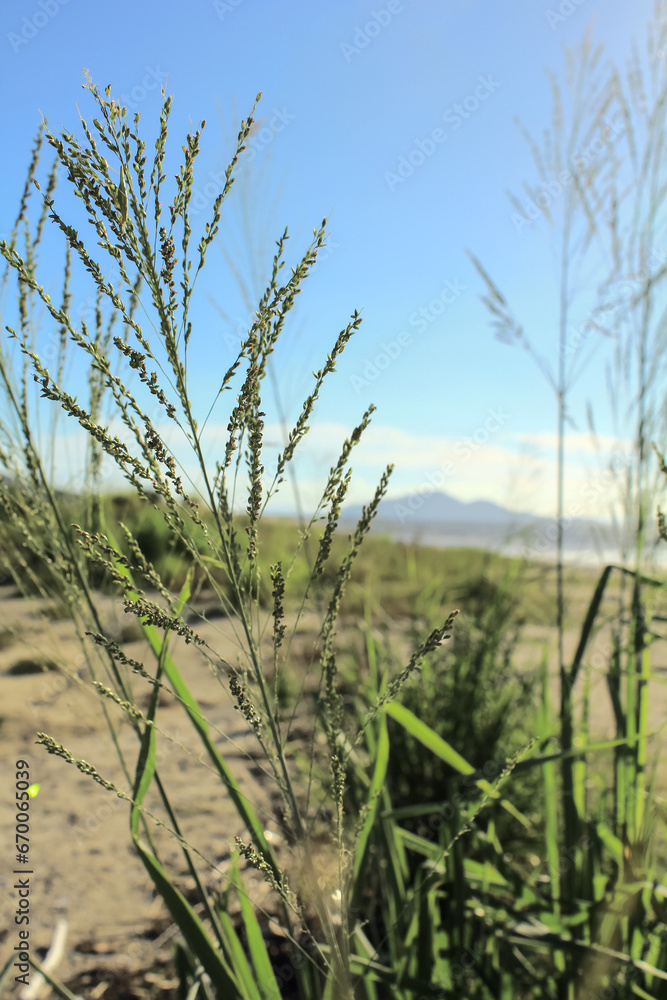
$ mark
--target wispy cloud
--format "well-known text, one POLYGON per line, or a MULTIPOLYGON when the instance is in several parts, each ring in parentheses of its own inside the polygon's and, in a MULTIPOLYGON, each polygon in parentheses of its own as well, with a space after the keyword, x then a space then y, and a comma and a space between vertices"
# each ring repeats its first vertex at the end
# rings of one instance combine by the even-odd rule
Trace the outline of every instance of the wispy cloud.
MULTIPOLYGON (((387 497, 399 497, 426 486, 446 492, 465 502, 488 498, 511 509, 552 516, 555 510, 556 436, 550 432, 511 432, 511 415, 498 406, 479 413, 477 423, 461 436, 418 434, 385 425, 371 424, 350 457, 354 472, 348 501, 355 504, 368 502, 387 463, 395 466, 387 497)), ((608 518, 614 497, 614 476, 608 472, 608 459, 626 463, 630 443, 610 437, 601 440, 602 454, 597 452, 586 434, 568 436, 568 450, 573 460, 567 466, 565 485, 566 504, 579 506, 578 516, 608 518)), ((344 441, 350 436, 351 428, 341 422, 315 423, 297 450, 294 465, 304 509, 313 510, 320 497, 330 468, 336 463, 344 441)), ((58 435, 55 444, 55 465, 58 472, 58 485, 73 488, 83 480, 86 433, 77 429, 72 433, 58 435)), ((172 448, 182 470, 183 481, 199 486, 201 478, 190 451, 178 428, 171 423, 156 427, 172 448)), ((280 425, 268 422, 265 428, 265 484, 269 485, 284 436, 280 425)), ((227 435, 226 424, 208 425, 203 445, 212 468, 223 454, 227 435)), ((110 461, 103 465, 103 489, 112 491, 126 488, 122 476, 110 461)), ((287 479, 275 499, 275 511, 293 510, 295 496, 287 479)), ((113 421, 109 431, 131 444, 126 428, 113 421)), ((236 497, 242 501, 245 487, 245 470, 242 466, 236 497)))
MULTIPOLYGON (((572 432, 567 434, 566 445, 568 456, 591 455, 610 455, 620 452, 624 453, 633 447, 633 443, 629 440, 610 436, 598 435, 595 442, 589 432, 572 432)), ((558 438, 556 432, 548 431, 540 432, 523 432, 513 435, 516 439, 529 445, 533 445, 547 452, 557 450, 558 438)))

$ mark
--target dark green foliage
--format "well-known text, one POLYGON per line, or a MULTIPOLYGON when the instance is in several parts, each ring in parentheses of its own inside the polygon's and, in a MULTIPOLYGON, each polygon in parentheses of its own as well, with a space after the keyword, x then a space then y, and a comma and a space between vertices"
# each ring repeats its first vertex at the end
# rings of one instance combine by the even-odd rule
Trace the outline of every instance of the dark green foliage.
MULTIPOLYGON (((534 669, 518 671, 514 664, 520 633, 519 581, 511 580, 499 584, 483 574, 463 584, 457 602, 462 608, 451 642, 443 651, 428 658, 418 679, 405 689, 401 701, 436 733, 453 746, 484 777, 495 781, 513 754, 528 744, 534 730, 534 715, 537 697, 537 675, 534 669)), ((459 804, 478 799, 479 793, 472 779, 464 779, 443 761, 434 756, 399 726, 390 724, 391 749, 390 762, 392 796, 405 805, 450 802, 455 794, 459 804)), ((520 790, 515 779, 512 783, 511 797, 517 808, 537 811, 534 782, 520 790)), ((461 810, 457 806, 455 816, 459 818, 461 810)))

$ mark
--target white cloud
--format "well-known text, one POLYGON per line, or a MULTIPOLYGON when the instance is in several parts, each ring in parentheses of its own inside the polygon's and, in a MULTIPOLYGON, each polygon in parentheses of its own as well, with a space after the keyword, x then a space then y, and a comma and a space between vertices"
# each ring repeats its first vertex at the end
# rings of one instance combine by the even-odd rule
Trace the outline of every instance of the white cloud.
MULTIPOLYGON (((594 441, 589 432, 567 432, 565 440, 566 455, 611 455, 621 452, 625 453, 634 446, 632 441, 610 436, 598 435, 594 441)), ((547 452, 556 452, 558 445, 558 436, 556 432, 548 431, 540 432, 521 432, 513 435, 517 440, 536 447, 547 452)))
MULTIPOLYGON (((555 514, 556 470, 556 436, 550 432, 501 433, 505 421, 501 409, 485 411, 476 427, 461 437, 413 433, 393 427, 371 424, 350 456, 354 473, 349 493, 349 503, 368 503, 387 464, 395 464, 388 491, 389 499, 436 488, 465 501, 488 499, 518 511, 528 511, 550 517, 555 514)), ((608 462, 597 454, 586 434, 568 435, 565 487, 565 510, 577 509, 576 516, 609 518, 611 505, 618 495, 614 478, 608 471, 608 462)), ((340 422, 315 423, 296 451, 295 470, 303 509, 309 513, 316 507, 331 466, 336 463, 342 446, 353 428, 340 422)), ((57 485, 71 489, 81 485, 84 477, 87 435, 78 427, 57 435, 54 451, 57 485)), ((200 485, 202 479, 189 446, 174 424, 168 422, 157 428, 174 448, 184 483, 200 485)), ((207 426, 203 447, 211 470, 223 456, 228 433, 224 423, 207 426)), ((265 486, 270 483, 283 436, 280 426, 268 423, 265 429, 265 486)), ((102 489, 111 491, 129 488, 111 459, 104 459, 102 489)), ((621 474, 630 451, 628 443, 608 437, 602 443, 608 456, 617 454, 617 472, 621 474)), ((294 490, 288 475, 269 511, 294 510, 294 490)), ((119 421, 112 422, 109 431, 131 445, 130 433, 119 421)), ((238 502, 245 505, 246 473, 241 467, 237 492, 238 502)))

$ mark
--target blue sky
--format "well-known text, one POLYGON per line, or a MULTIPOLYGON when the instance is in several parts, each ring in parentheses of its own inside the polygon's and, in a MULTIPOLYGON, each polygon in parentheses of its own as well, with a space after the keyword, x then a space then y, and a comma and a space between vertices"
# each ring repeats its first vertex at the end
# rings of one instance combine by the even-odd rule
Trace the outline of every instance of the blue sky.
MULTIPOLYGON (((516 1, 510 5, 472 0, 377 0, 341 0, 335 4, 273 3, 268 0, 203 0, 189 4, 32 0, 2 5, 2 94, 4 182, 0 194, 0 233, 8 235, 16 211, 34 134, 43 112, 52 128, 79 129, 76 103, 85 117, 93 117, 91 97, 81 90, 82 69, 141 114, 145 135, 154 136, 162 86, 175 97, 169 133, 177 152, 191 126, 206 118, 196 184, 203 224, 231 150, 239 119, 247 114, 258 91, 263 91, 252 149, 223 228, 227 248, 252 286, 268 265, 275 240, 289 224, 288 261, 295 262, 323 217, 329 216, 330 246, 305 286, 274 362, 289 423, 295 420, 313 377, 354 308, 361 309, 365 321, 321 396, 310 443, 297 467, 304 497, 310 503, 344 439, 371 401, 378 407, 373 425, 355 460, 355 500, 367 499, 386 461, 394 461, 393 495, 439 487, 464 500, 492 499, 514 508, 553 514, 556 402, 553 394, 528 354, 495 340, 479 295, 484 288, 467 255, 466 246, 482 261, 551 366, 557 362, 557 271, 542 220, 516 231, 507 192, 536 177, 530 153, 513 120, 517 115, 537 137, 552 118, 546 68, 562 78, 564 45, 577 46, 588 26, 609 57, 624 62, 633 35, 642 43, 653 5, 649 0, 516 1), (244 195, 255 247, 255 277, 240 249, 244 195)), ((208 400, 227 365, 248 312, 218 246, 197 309, 190 371, 198 400, 208 400)), ((585 405, 591 401, 598 430, 610 448, 615 434, 606 403, 601 345, 574 388, 571 412, 578 428, 569 444, 568 497, 572 505, 593 476, 586 513, 604 515, 607 493, 586 430, 585 405)), ((59 464, 71 472, 80 444, 72 433, 58 445, 59 464)), ((280 440, 274 405, 268 401, 268 436, 280 440)), ((89 294, 81 285, 79 308, 89 294)), ((226 421, 219 413, 219 441, 226 421)))

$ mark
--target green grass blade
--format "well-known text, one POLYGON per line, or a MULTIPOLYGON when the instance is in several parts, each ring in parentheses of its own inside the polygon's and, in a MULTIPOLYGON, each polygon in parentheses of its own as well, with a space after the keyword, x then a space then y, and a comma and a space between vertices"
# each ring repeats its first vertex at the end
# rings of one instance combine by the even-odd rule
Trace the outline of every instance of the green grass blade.
POLYGON ((380 792, 384 785, 389 759, 389 739, 388 735, 386 717, 382 716, 378 721, 378 740, 375 752, 375 765, 367 800, 367 809, 365 819, 357 840, 354 865, 354 877, 355 895, 360 874, 365 862, 369 839, 374 825, 377 812, 380 792))
POLYGON ((632 984, 631 988, 634 995, 640 998, 640 1000, 659 1000, 654 994, 650 994, 641 987, 636 984, 632 984))
POLYGON ((612 833, 606 825, 599 823, 597 826, 597 833, 606 849, 619 866, 619 870, 623 871, 623 844, 621 840, 612 833))
POLYGON ((418 928, 416 954, 416 968, 412 972, 416 972, 430 980, 432 976, 435 963, 434 947, 436 935, 436 924, 434 908, 436 894, 432 891, 421 891, 421 885, 423 878, 423 872, 419 870, 415 885, 415 892, 419 899, 418 914, 418 928))
MULTIPOLYGON (((359 925, 356 925, 354 932, 354 939, 358 953, 362 959, 368 959, 375 954, 375 950, 359 925)), ((378 1000, 378 996, 374 981, 369 977, 364 977, 358 988, 365 991, 366 1000, 378 1000)))
POLYGON ((642 638, 641 667, 638 678, 637 695, 638 742, 636 756, 635 810, 634 825, 638 832, 643 826, 646 795, 646 769, 648 753, 648 725, 649 691, 651 652, 649 634, 649 609, 650 603, 647 599, 647 609, 642 638))
POLYGON ((234 974, 240 985, 242 996, 248 1000, 264 1000, 267 994, 261 992, 233 923, 228 913, 222 912, 218 916, 224 936, 226 957, 233 970, 234 974))
MULTIPOLYGON (((180 892, 172 883, 157 859, 138 836, 133 836, 133 840, 147 871, 191 951, 202 964, 219 995, 232 1000, 246 1000, 245 994, 240 991, 239 985, 225 960, 209 937, 203 925, 190 905, 180 892)), ((133 812, 139 812, 134 807, 133 812)))
MULTIPOLYGON (((557 793, 555 765, 552 760, 543 764, 543 775, 545 802, 545 851, 549 874, 553 913, 557 920, 560 916, 560 904, 559 899, 561 890, 558 822, 557 811, 557 793)), ((549 691, 548 658, 545 651, 541 663, 541 704, 537 719, 537 734, 541 741, 546 742, 551 736, 551 722, 549 716, 549 691)), ((556 952, 555 957, 556 966, 561 972, 564 968, 564 957, 562 952, 556 952)))
POLYGON ((230 876, 237 889, 249 952, 262 1000, 266 1000, 280 996, 280 992, 262 934, 252 905, 243 889, 240 872, 235 858, 231 869, 230 876))
POLYGON ((641 613, 637 607, 637 596, 633 593, 633 605, 630 626, 630 634, 626 662, 626 689, 625 732, 628 738, 629 746, 624 755, 624 779, 626 800, 624 806, 625 823, 629 838, 634 841, 637 834, 635 823, 635 804, 632 800, 637 781, 637 685, 638 675, 637 666, 638 652, 636 645, 641 613))
MULTIPOLYGON (((561 751, 534 757, 529 757, 516 763, 513 769, 516 772, 537 766, 542 766, 550 762, 555 763, 567 758, 574 758, 592 753, 597 753, 616 748, 627 747, 631 741, 626 737, 610 740, 587 745, 583 747, 576 747, 566 751, 561 751)), ((667 723, 663 723, 658 729, 649 731, 646 737, 657 735, 667 723)))
POLYGON ((612 571, 615 567, 609 564, 602 572, 589 606, 583 623, 578 646, 569 673, 569 678, 570 689, 574 685, 592 632, 595 621, 599 613, 604 593, 612 571))
MULTIPOLYGON (((460 774, 467 776, 474 774, 475 770, 450 744, 443 739, 409 710, 399 703, 391 702, 385 706, 386 713, 401 725, 416 739, 460 774)), ((499 792, 485 779, 481 778, 474 781, 477 787, 492 798, 499 800, 499 804, 527 829, 531 829, 532 825, 528 819, 507 800, 501 797, 499 792)))
MULTIPOLYGON (((244 996, 238 990, 236 982, 222 957, 209 938, 201 922, 190 905, 170 880, 156 857, 139 837, 139 824, 142 804, 153 778, 156 764, 155 741, 155 727, 149 724, 144 731, 137 767, 130 820, 131 835, 144 865, 155 886, 183 935, 188 946, 201 963, 218 990, 232 991, 228 995, 235 998, 244 996)), ((157 701, 155 688, 153 701, 157 701)))

